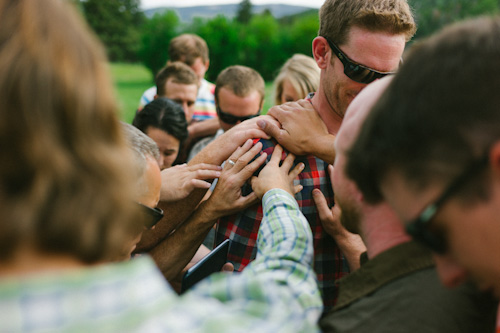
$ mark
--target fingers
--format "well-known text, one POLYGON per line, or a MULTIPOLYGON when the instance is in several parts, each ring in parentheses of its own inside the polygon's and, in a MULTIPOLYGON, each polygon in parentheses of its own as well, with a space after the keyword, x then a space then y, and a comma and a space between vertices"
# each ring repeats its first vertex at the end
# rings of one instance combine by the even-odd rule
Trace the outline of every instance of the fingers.
POLYGON ((224 272, 230 273, 234 272, 234 265, 230 262, 228 262, 224 264, 221 271, 224 272))
POLYGON ((282 167, 288 171, 290 171, 291 168, 295 159, 295 155, 291 153, 288 153, 282 164, 282 167))
POLYGON ((330 179, 332 190, 334 190, 333 177, 334 170, 334 166, 330 164, 328 166, 328 172, 330 179))
POLYGON ((249 139, 245 141, 245 142, 242 146, 237 148, 229 158, 229 160, 231 160, 235 162, 238 161, 241 156, 247 152, 252 148, 252 142, 254 142, 250 139, 249 139))
POLYGON ((305 99, 301 99, 296 101, 302 108, 314 110, 313 106, 312 105, 310 100, 305 99))
POLYGON ((193 179, 203 180, 214 179, 220 177, 221 172, 220 171, 208 170, 196 170, 198 171, 194 171, 191 176, 192 176, 193 179))
POLYGON ((331 217, 331 211, 323 194, 319 189, 314 189, 312 192, 314 202, 315 202, 318 212, 319 217, 322 222, 325 221, 331 217))
POLYGON ((273 152, 270 161, 267 163, 272 164, 274 164, 279 165, 279 164, 281 160, 283 149, 280 145, 276 145, 273 152))
MULTIPOLYGON (((204 163, 200 163, 198 164, 187 166, 187 168, 191 171, 204 170, 208 170, 219 171, 223 169, 218 165, 204 163)), ((182 164, 181 166, 186 166, 186 164, 182 164)))
POLYGON ((249 162, 262 150, 262 143, 258 142, 252 147, 252 140, 248 140, 245 144, 232 155, 230 159, 235 162, 231 170, 237 173, 244 169, 254 169, 253 171, 257 170, 266 158, 267 154, 263 152, 256 160, 251 163, 249 162), (251 147, 251 149, 247 148, 251 147))
POLYGON ((294 194, 296 194, 300 192, 301 190, 302 192, 303 186, 299 184, 300 185, 295 185, 293 189, 294 190, 294 194))
POLYGON ((293 180, 294 179, 302 172, 305 166, 304 163, 300 163, 296 165, 294 169, 289 172, 289 178, 293 180))
POLYGON ((265 120, 259 120, 257 123, 260 129, 261 129, 267 134, 272 137, 277 138, 281 136, 283 130, 276 124, 269 122, 265 120))
POLYGON ((243 196, 238 199, 237 204, 237 211, 241 211, 246 209, 251 206, 259 202, 260 199, 259 199, 255 193, 256 192, 252 192, 246 196, 243 197, 243 196))
POLYGON ((191 184, 193 187, 194 188, 202 189, 206 189, 210 188, 211 184, 211 183, 201 180, 197 179, 193 179, 192 181, 191 179, 191 184))

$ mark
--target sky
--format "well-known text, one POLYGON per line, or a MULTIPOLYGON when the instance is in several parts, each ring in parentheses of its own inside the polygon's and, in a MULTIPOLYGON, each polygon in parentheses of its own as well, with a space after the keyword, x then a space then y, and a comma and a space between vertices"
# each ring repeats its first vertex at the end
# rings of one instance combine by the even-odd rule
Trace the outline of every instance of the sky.
MULTIPOLYGON (((242 2, 237 0, 141 0, 141 9, 147 9, 159 7, 183 7, 203 5, 232 4, 242 2)), ((324 0, 251 0, 251 3, 255 5, 266 4, 283 4, 296 5, 315 8, 319 8, 323 4, 324 0)))

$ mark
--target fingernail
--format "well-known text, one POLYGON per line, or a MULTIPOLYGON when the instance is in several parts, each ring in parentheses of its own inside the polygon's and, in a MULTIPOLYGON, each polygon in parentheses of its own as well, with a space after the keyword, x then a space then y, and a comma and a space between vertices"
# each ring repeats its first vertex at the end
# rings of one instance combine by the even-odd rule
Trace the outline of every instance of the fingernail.
POLYGON ((257 123, 258 127, 262 129, 264 129, 266 126, 266 122, 263 120, 258 120, 257 123))

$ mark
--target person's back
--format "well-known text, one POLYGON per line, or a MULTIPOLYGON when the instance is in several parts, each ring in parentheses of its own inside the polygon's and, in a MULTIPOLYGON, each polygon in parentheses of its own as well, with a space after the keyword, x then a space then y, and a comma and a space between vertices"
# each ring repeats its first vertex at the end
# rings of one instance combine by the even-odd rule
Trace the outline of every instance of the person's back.
POLYGON ((360 269, 349 275, 345 281, 341 280, 338 304, 332 311, 324 315, 320 321, 320 326, 323 332, 392 333, 419 332, 434 333, 447 332, 493 332, 496 320, 497 301, 490 295, 480 291, 470 283, 453 290, 445 288, 440 281, 430 252, 417 243, 411 242, 397 246, 362 264, 360 269))
MULTIPOLYGON (((0 211, 0 332, 36 332, 73 331, 92 332, 155 331, 183 332, 196 331, 249 331, 251 327, 269 332, 284 331, 315 331, 321 308, 321 301, 312 270, 312 238, 306 222, 296 208, 288 175, 297 172, 275 164, 265 168, 272 176, 273 189, 269 188, 270 181, 254 180, 270 218, 261 224, 259 248, 262 254, 245 274, 231 275, 218 274, 181 298, 171 289, 152 260, 148 256, 117 263, 130 239, 144 228, 138 205, 136 179, 129 174, 134 168, 130 151, 123 136, 104 51, 68 1, 0 0, 0 103, 1 122, 0 211), (274 239, 276 233, 282 236, 274 239)), ((236 153, 243 160, 250 161, 256 150, 247 146, 236 153)), ((222 173, 221 178, 246 168, 240 163, 222 173)), ((258 164, 252 162, 249 166, 255 168, 258 164)))
MULTIPOLYGON (((366 245, 366 251, 361 255, 359 268, 339 281, 339 294, 338 301, 333 310, 324 315, 319 324, 324 332, 483 332, 494 331, 497 303, 490 295, 481 292, 469 284, 455 290, 446 289, 440 283, 431 252, 420 244, 411 241, 396 214, 384 200, 374 203, 367 202, 355 184, 346 173, 345 167, 349 162, 348 154, 353 142, 359 134, 362 123, 391 81, 392 77, 387 77, 371 84, 360 93, 349 106, 343 123, 335 141, 336 158, 330 174, 336 191, 336 200, 341 212, 338 215, 323 204, 317 208, 327 213, 322 218, 325 229, 332 233, 336 230, 336 226, 340 224, 350 232, 358 234, 366 245)), ((320 202, 316 196, 314 200, 320 202)))

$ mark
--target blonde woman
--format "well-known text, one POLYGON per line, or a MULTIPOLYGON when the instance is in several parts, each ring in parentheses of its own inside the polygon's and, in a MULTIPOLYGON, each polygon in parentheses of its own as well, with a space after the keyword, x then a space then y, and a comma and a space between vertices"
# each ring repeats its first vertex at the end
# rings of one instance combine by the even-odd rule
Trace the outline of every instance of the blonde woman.
POLYGON ((294 101, 305 98, 309 93, 317 91, 320 77, 320 70, 313 58, 302 54, 295 54, 283 65, 274 82, 275 90, 275 104, 278 105, 288 102, 294 101))

